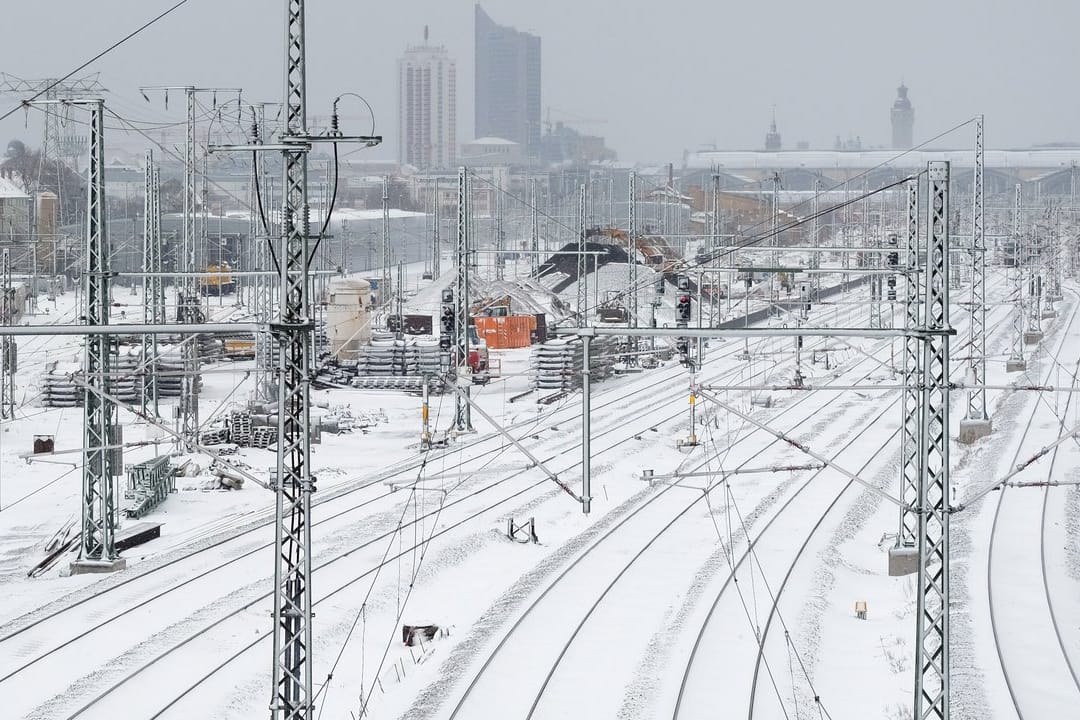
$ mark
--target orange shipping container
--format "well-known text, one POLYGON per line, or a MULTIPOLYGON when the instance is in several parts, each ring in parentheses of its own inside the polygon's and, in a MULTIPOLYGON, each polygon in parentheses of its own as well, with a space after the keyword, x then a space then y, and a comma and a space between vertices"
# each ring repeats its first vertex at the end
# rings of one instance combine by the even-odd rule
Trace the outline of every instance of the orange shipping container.
POLYGON ((475 317, 474 320, 478 335, 485 340, 490 349, 501 349, 527 347, 531 344, 532 333, 536 328, 536 318, 530 314, 520 316, 494 317, 475 317))

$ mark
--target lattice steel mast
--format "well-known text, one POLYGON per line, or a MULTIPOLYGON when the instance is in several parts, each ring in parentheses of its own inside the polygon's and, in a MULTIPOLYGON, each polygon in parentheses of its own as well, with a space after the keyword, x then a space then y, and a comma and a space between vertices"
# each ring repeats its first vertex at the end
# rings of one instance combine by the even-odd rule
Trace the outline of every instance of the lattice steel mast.
POLYGON ((304 0, 286 0, 286 28, 283 143, 296 145, 283 151, 283 196, 279 252, 280 278, 279 319, 272 327, 278 343, 279 406, 276 494, 273 696, 270 716, 275 720, 308 720, 313 717, 312 667, 309 653, 312 646, 311 608, 310 505, 312 489, 309 460, 309 380, 313 323, 309 315, 309 210, 307 192, 307 146, 299 139, 307 136, 306 116, 304 0))
POLYGON ((1031 266, 1029 278, 1028 305, 1028 328, 1025 334, 1025 344, 1036 344, 1042 337, 1041 321, 1042 317, 1041 305, 1042 293, 1042 243, 1037 224, 1032 227, 1030 250, 1027 259, 1031 266))
MULTIPOLYGON (((901 430, 901 465, 899 474, 901 506, 896 547, 890 557, 890 574, 895 576, 917 572, 918 509, 922 450, 920 445, 922 393, 920 389, 921 379, 921 348, 918 338, 905 336, 903 349, 904 390, 901 399, 903 422, 901 430)), ((921 275, 919 271, 918 204, 918 179, 911 179, 907 185, 907 224, 903 263, 905 270, 905 331, 921 328, 920 305, 922 298, 921 275)))
MULTIPOLYGON (((146 154, 143 245, 143 268, 147 275, 143 280, 144 322, 158 325, 166 323, 161 259, 160 184, 158 169, 154 166, 152 150, 146 154)), ((159 411, 156 372, 158 349, 156 333, 142 336, 142 362, 143 374, 141 399, 143 412, 158 417, 159 411)))
MULTIPOLYGON (((17 364, 15 338, 5 335, 0 342, 0 419, 14 419, 16 406, 15 393, 15 376, 17 364)), ((0 258, 0 321, 5 325, 15 325, 15 293, 12 281, 9 249, 4 248, 0 258)))
POLYGON ((469 284, 470 261, 469 247, 471 224, 470 197, 470 183, 467 167, 461 167, 458 174, 457 233, 454 258, 456 269, 456 277, 454 297, 455 330, 453 354, 451 359, 452 377, 449 381, 458 383, 463 393, 455 393, 455 432, 462 433, 474 431, 471 421, 471 406, 468 400, 470 385, 468 369, 469 347, 468 331, 469 313, 469 284))
POLYGON ((1024 309, 1024 265, 1023 260, 1024 250, 1022 234, 1022 186, 1018 182, 1015 186, 1015 193, 1012 232, 1012 247, 1013 263, 1012 274, 1013 286, 1012 341, 1010 355, 1006 363, 1006 372, 1022 371, 1027 368, 1023 353, 1024 309))
MULTIPOLYGON (((117 508, 112 479, 118 468, 114 467, 114 453, 110 448, 115 409, 108 397, 111 393, 110 358, 112 339, 106 335, 87 335, 85 341, 84 371, 88 388, 84 397, 83 473, 82 478, 82 530, 79 555, 72 569, 116 569, 124 565, 115 548, 115 532, 117 525, 117 508)), ((87 103, 91 110, 87 204, 87 238, 84 282, 87 326, 108 325, 110 305, 109 278, 110 251, 105 220, 104 159, 104 101, 98 100, 87 103)))
POLYGON ((973 188, 973 207, 971 248, 972 270, 970 301, 970 329, 968 353, 970 358, 970 371, 973 377, 972 387, 967 391, 967 408, 965 416, 960 425, 959 438, 961 442, 972 442, 990 433, 992 429, 991 421, 987 415, 985 391, 981 386, 985 383, 986 368, 985 347, 985 263, 984 212, 984 134, 983 115, 977 115, 976 122, 975 161, 973 188))
MULTIPOLYGON (((268 192, 270 183, 265 170, 264 153, 252 152, 252 237, 254 245, 253 270, 268 272, 271 268, 269 246, 275 236, 274 213, 269 210, 271 203, 264 205, 258 195, 259 191, 268 192), (268 208, 267 217, 260 216, 260 208, 268 208)), ((268 401, 277 393, 272 382, 274 363, 273 339, 269 333, 258 333, 255 339, 255 400, 268 401)), ((258 275, 253 278, 254 295, 252 308, 256 322, 265 323, 270 322, 274 299, 273 284, 270 276, 258 275)), ((252 144, 261 145, 268 137, 266 129, 266 102, 255 105, 256 116, 252 127, 252 144)))
POLYGON ((531 241, 532 260, 531 273, 534 278, 538 276, 541 262, 539 252, 539 212, 538 208, 539 198, 539 194, 537 191, 537 178, 532 178, 530 182, 530 188, 531 192, 530 201, 531 241))
POLYGON ((579 229, 577 267, 577 305, 575 309, 577 314, 577 323, 579 327, 587 326, 588 298, 588 286, 587 275, 588 271, 586 251, 587 247, 587 184, 581 184, 579 192, 579 229))
MULTIPOLYGON (((168 90, 183 90, 186 100, 185 145, 184 150, 183 233, 180 259, 177 263, 177 270, 185 273, 176 285, 178 321, 195 325, 205 320, 199 307, 198 284, 193 273, 204 270, 197 265, 196 191, 196 97, 198 93, 212 93, 215 99, 218 92, 239 93, 240 88, 205 88, 188 86, 157 86, 139 88, 145 94, 145 90, 163 90, 167 96, 168 90)), ((193 451, 198 438, 199 424, 199 337, 195 335, 186 337, 182 345, 183 370, 180 399, 181 433, 187 452, 193 451)))
POLYGON ((389 176, 384 176, 383 181, 382 206, 382 230, 380 250, 380 261, 382 266, 379 291, 380 305, 388 308, 393 296, 391 292, 391 265, 392 257, 390 241, 389 196, 389 176))
POLYGON ((441 274, 441 244, 440 229, 441 219, 440 214, 439 179, 435 177, 433 190, 434 198, 433 225, 432 248, 432 277, 437 280, 441 274))
POLYGON ((921 432, 918 542, 919 546, 914 719, 949 720, 950 632, 949 604, 950 594, 949 571, 949 333, 949 183, 950 167, 947 161, 935 161, 928 164, 929 197, 927 225, 926 292, 923 327, 929 333, 923 341, 923 375, 921 432))
MULTIPOLYGON (((196 222, 195 218, 196 198, 195 131, 195 88, 188 86, 185 90, 187 101, 184 188, 184 203, 182 271, 192 273, 198 270, 195 263, 196 249, 196 222)), ((199 388, 198 373, 200 365, 197 335, 186 338, 182 345, 183 371, 180 402, 181 412, 181 433, 189 452, 194 450, 199 424, 199 388)), ((183 277, 177 287, 177 304, 181 322, 195 323, 200 321, 195 277, 189 275, 183 277)))
POLYGON ((495 218, 494 229, 495 251, 494 255, 495 259, 495 279, 499 281, 504 280, 505 275, 504 250, 505 238, 503 224, 503 193, 501 184, 501 180, 496 180, 494 189, 495 201, 495 218))
POLYGON ((637 245, 637 211, 636 172, 630 171, 628 181, 628 237, 627 241, 628 263, 628 307, 629 327, 637 328, 639 320, 638 292, 637 245))

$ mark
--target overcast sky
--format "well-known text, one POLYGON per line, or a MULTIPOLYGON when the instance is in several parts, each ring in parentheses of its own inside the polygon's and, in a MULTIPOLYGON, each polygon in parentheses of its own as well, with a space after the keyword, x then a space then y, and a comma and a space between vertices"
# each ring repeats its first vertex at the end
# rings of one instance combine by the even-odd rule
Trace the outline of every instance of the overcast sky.
MULTIPOLYGON (((720 2, 713 0, 543 0, 488 0, 481 5, 496 21, 543 37, 543 106, 552 108, 553 118, 604 120, 580 125, 582 131, 604 135, 623 161, 681 162, 683 151, 710 145, 734 149, 761 149, 773 106, 786 149, 806 140, 813 147, 831 148, 835 137, 861 137, 864 148, 890 143, 889 110, 901 78, 907 83, 916 114, 916 143, 980 113, 985 114, 988 147, 1023 147, 1046 142, 1080 140, 1080 96, 1071 80, 1079 65, 1080 3, 1063 0, 909 0, 886 3, 863 0, 720 2)), ((459 139, 473 138, 473 3, 469 0, 401 0, 375 3, 358 0, 309 0, 307 7, 309 113, 325 114, 334 95, 357 91, 372 103, 387 144, 368 157, 396 158, 396 60, 407 45, 421 42, 423 25, 429 24, 432 42, 445 44, 459 65, 459 139)), ((110 91, 109 104, 123 116, 162 119, 161 101, 147 106, 137 91, 138 85, 171 84, 242 86, 249 100, 280 101, 284 2, 280 0, 189 0, 188 4, 93 65, 110 91)), ((0 50, 0 71, 31 78, 63 75, 175 1, 169 0, 58 0, 37 2, 6 0, 0 50)), ((0 124, 0 140, 22 137, 37 146, 39 131, 25 129, 22 112, 0 124)), ((967 147, 969 129, 947 145, 967 147)), ((170 117, 183 106, 170 96, 170 117)), ((5 111, 15 101, 0 99, 5 111)))

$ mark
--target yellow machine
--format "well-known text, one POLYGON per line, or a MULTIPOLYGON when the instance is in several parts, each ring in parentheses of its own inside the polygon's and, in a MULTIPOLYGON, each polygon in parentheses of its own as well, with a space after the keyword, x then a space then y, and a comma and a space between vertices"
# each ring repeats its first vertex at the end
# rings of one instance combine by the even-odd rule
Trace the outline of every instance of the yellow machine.
POLYGON ((200 278, 200 291, 203 296, 220 296, 234 293, 236 286, 231 274, 231 266, 223 261, 221 264, 211 264, 207 266, 207 273, 220 273, 200 278))

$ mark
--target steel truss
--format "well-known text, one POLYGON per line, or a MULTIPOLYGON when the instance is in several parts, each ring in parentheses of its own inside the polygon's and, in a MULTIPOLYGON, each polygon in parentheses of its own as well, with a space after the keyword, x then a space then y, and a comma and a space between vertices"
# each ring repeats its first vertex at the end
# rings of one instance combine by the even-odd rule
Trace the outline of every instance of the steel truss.
POLYGON ((929 196, 927 226, 926 280, 923 326, 930 333, 923 339, 922 388, 922 410, 920 440, 920 478, 918 514, 918 579, 914 719, 949 718, 949 595, 949 363, 949 227, 950 217, 949 192, 950 166, 947 161, 935 161, 928 164, 929 196))
POLYGON ((1015 193, 1012 232, 1012 245, 1013 265, 1012 269, 1013 289, 1013 304, 1012 323, 1013 329, 1010 356, 1007 363, 1007 369, 1011 371, 1025 369, 1023 350, 1024 312, 1024 296, 1025 274, 1023 258, 1024 250, 1022 234, 1022 185, 1018 183, 1015 186, 1015 193))
POLYGON ((1031 272, 1029 277, 1028 326, 1028 332, 1040 337, 1042 330, 1042 314, 1041 305, 1043 290, 1043 278, 1041 265, 1043 257, 1042 240, 1037 224, 1032 227, 1032 234, 1029 260, 1031 267, 1031 272))
POLYGON ((530 180, 530 200, 531 248, 531 274, 534 278, 538 277, 540 264, 539 231, 539 212, 538 205, 540 197, 538 190, 538 181, 535 177, 530 180))
MULTIPOLYGON (((143 278, 144 323, 157 325, 165 323, 165 306, 161 256, 160 185, 158 171, 154 164, 152 151, 148 151, 145 159, 146 165, 144 176, 145 190, 144 205, 143 256, 143 271, 149 274, 143 278)), ((142 336, 142 353, 141 360, 144 376, 141 383, 141 406, 144 413, 158 417, 159 411, 157 385, 155 374, 158 353, 157 336, 150 334, 142 336)))
MULTIPOLYGON (((15 397, 15 377, 17 366, 17 346, 13 338, 5 335, 0 342, 0 419, 11 419, 15 417, 16 402, 15 397)), ((0 257, 0 319, 0 325, 15 325, 15 291, 12 281, 9 249, 4 248, 0 257)))
POLYGON ((587 258, 585 254, 587 247, 587 184, 581 184, 579 192, 579 226, 577 272, 577 304, 575 309, 577 316, 578 326, 583 327, 587 325, 588 301, 587 258))
MULTIPOLYGON (((295 149, 283 150, 283 197, 279 256, 281 289, 278 322, 270 326, 278 345, 279 410, 277 455, 273 641, 274 645, 272 717, 276 720, 308 720, 313 717, 312 665, 308 654, 312 646, 311 607, 310 507, 313 488, 309 462, 309 372, 311 368, 312 321, 309 315, 308 241, 310 220, 307 193, 307 149, 298 143, 295 149)), ((284 138, 307 136, 306 116, 304 0, 286 0, 286 62, 284 82, 284 138)))
MULTIPOLYGON (((88 391, 84 397, 84 419, 81 535, 79 561, 113 563, 118 555, 115 546, 115 532, 117 525, 117 507, 112 479, 118 469, 114 467, 114 454, 110 448, 115 409, 112 402, 98 392, 88 391)), ((101 99, 87 102, 91 110, 88 175, 86 269, 84 277, 84 294, 86 305, 86 325, 91 326, 108 326, 110 309, 109 270, 110 251, 105 220, 104 156, 104 103, 101 99)), ((110 357, 113 342, 108 335, 87 335, 85 343, 84 371, 87 385, 108 394, 111 386, 110 357)))
POLYGON ((380 261, 382 270, 381 275, 379 293, 380 305, 388 308, 393 296, 391 292, 391 271, 392 256, 390 238, 389 200, 389 176, 383 176, 382 205, 382 232, 380 242, 380 261))
MULTIPOLYGON (((253 271, 270 271, 270 244, 274 235, 274 214, 271 209, 267 218, 255 216, 262 204, 258 194, 261 189, 268 190, 270 185, 265 170, 265 160, 262 152, 254 152, 252 160, 252 197, 251 206, 253 210, 252 236, 254 244, 253 271)), ((256 400, 267 402, 274 396, 273 372, 275 355, 272 337, 268 332, 256 335, 255 350, 254 396, 256 400)), ((254 295, 252 307, 255 321, 265 323, 269 322, 274 302, 273 280, 268 276, 258 275, 253 279, 254 295)), ((266 125, 266 103, 256 105, 257 112, 252 141, 258 146, 267 138, 266 125)))
POLYGON ((455 327, 453 354, 451 360, 451 369, 455 382, 459 384, 462 392, 455 395, 455 431, 461 433, 474 431, 471 421, 471 406, 468 400, 470 391, 468 366, 469 350, 468 327, 469 318, 470 266, 471 262, 470 251, 471 214, 470 189, 471 184, 467 167, 460 167, 458 175, 457 219, 457 230, 454 260, 456 268, 454 303, 455 327))
MULTIPOLYGON (((195 218, 196 198, 195 131, 195 87, 185 88, 187 103, 184 188, 183 253, 183 271, 196 272, 196 222, 195 218)), ((199 428, 199 389, 198 374, 200 365, 198 338, 192 338, 182 346, 184 373, 181 384, 181 435, 185 439, 187 452, 193 451, 199 428)), ((178 298, 180 321, 187 323, 200 322, 195 278, 185 277, 179 285, 178 298)))
MULTIPOLYGON (((979 114, 976 118, 976 133, 971 250, 972 272, 970 299, 970 328, 969 343, 970 369, 974 376, 973 386, 985 381, 986 366, 985 349, 985 248, 983 213, 984 209, 984 164, 983 116, 979 114)), ((975 388, 967 392, 967 403, 966 420, 987 421, 985 391, 975 388)))
POLYGON ((639 320, 637 250, 636 239, 637 233, 636 180, 636 172, 630 171, 628 181, 628 223, 627 242, 628 264, 628 310, 629 327, 637 328, 639 320))
POLYGON ((495 279, 501 281, 505 279, 504 244, 505 237, 503 226, 503 193, 501 180, 493 170, 495 209, 494 237, 495 259, 495 279))
POLYGON ((433 218, 432 255, 431 267, 433 279, 438 279, 441 274, 441 244, 440 229, 441 219, 439 195, 439 180, 435 177, 433 192, 434 199, 433 218))
MULTIPOLYGON (((918 518, 913 509, 919 506, 920 450, 919 440, 921 429, 921 393, 918 386, 921 378, 921 356, 919 342, 915 337, 904 337, 903 370, 905 385, 901 401, 903 418, 901 447, 900 496, 903 502, 900 513, 900 522, 897 546, 914 548, 918 537, 918 518)), ((919 221, 918 179, 907 182, 907 228, 904 252, 904 264, 908 271, 905 275, 905 329, 921 328, 920 305, 922 299, 921 274, 917 272, 919 253, 918 225, 919 221)))

